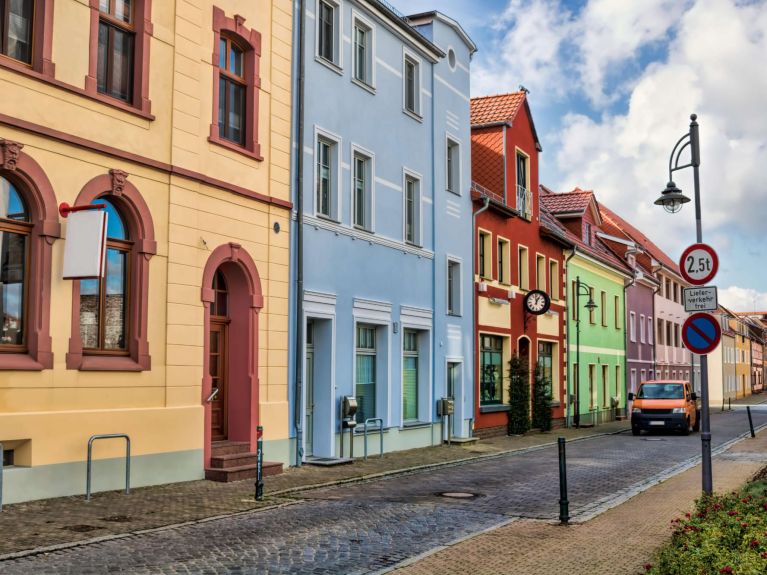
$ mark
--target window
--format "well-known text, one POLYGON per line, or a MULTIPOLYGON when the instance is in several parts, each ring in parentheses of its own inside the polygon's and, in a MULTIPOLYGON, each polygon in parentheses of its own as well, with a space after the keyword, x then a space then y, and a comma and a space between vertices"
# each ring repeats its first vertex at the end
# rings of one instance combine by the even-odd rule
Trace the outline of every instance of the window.
POLYGON ((651 316, 650 316, 648 317, 647 318, 647 340, 649 344, 653 344, 653 329, 654 325, 653 320, 651 316))
POLYGON ((407 174, 405 177, 405 241, 411 244, 420 245, 420 181, 414 176, 407 174))
POLYGON ((225 147, 256 160, 262 160, 258 139, 259 93, 260 80, 259 73, 261 46, 261 36, 258 31, 245 27, 243 17, 237 16, 229 19, 221 9, 213 7, 214 46, 213 51, 213 112, 208 141, 225 147))
POLYGON ((584 222, 583 231, 583 240, 587 245, 591 245, 591 224, 588 222, 584 222))
POLYGON ((640 316, 639 329, 640 327, 640 340, 641 344, 646 342, 645 331, 645 317, 642 313, 640 316))
POLYGON ((372 160, 371 158, 355 151, 352 156, 353 200, 352 198, 353 214, 353 222, 355 226, 362 228, 368 231, 372 231, 373 227, 373 220, 372 216, 373 208, 373 202, 372 183, 373 179, 372 160))
POLYGON ((546 257, 539 254, 536 257, 536 288, 543 291, 547 291, 546 274, 546 257))
POLYGON ((524 153, 516 152, 516 180, 517 210, 521 216, 529 220, 532 212, 531 199, 531 194, 529 189, 528 174, 528 165, 529 159, 524 153))
POLYGON ((133 96, 134 66, 136 36, 134 25, 134 6, 130 0, 99 0, 98 51, 97 74, 97 92, 131 103, 133 96))
POLYGON ((623 314, 622 309, 620 298, 617 294, 614 298, 614 317, 615 329, 621 330, 622 326, 622 322, 621 319, 623 314))
POLYGON ((374 74, 375 70, 374 63, 375 59, 374 54, 374 46, 375 38, 372 26, 355 17, 353 28, 353 76, 355 80, 364 84, 370 87, 374 87, 374 74))
POLYGON ((31 65, 33 56, 33 21, 35 9, 35 0, 0 0, 0 30, 2 30, 2 44, 0 48, 0 53, 8 57, 31 65))
POLYGON ((244 51, 228 37, 221 36, 219 46, 219 99, 218 120, 220 137, 243 146, 245 142, 245 120, 246 110, 245 99, 246 85, 244 77, 244 51))
POLYGON ((597 404, 596 389, 596 366, 593 364, 589 364, 588 369, 589 402, 589 409, 594 410, 597 404))
POLYGON ((538 365, 540 369, 541 375, 547 383, 549 393, 553 398, 553 393, 552 393, 554 381, 553 362, 553 357, 554 343, 539 341, 538 346, 538 365))
POLYGON ((447 265, 447 311, 448 315, 460 316, 462 314, 461 281, 461 266, 460 262, 453 260, 448 260, 447 265))
POLYGON ((106 211, 108 215, 107 238, 106 271, 104 278, 80 280, 80 312, 79 316, 80 332, 84 353, 95 352, 127 353, 128 327, 126 319, 130 297, 128 281, 130 273, 130 254, 132 243, 122 216, 112 202, 103 197, 93 202, 106 204, 106 211))
POLYGON ((507 284, 510 282, 509 273, 509 266, 508 262, 509 256, 509 241, 502 239, 498 239, 497 246, 497 274, 499 283, 503 283, 507 284))
POLYGON ((478 273, 481 278, 489 277, 489 273, 490 271, 486 257, 490 235, 484 232, 479 232, 478 251, 478 273))
POLYGON ((630 322, 630 339, 632 342, 636 342, 636 314, 632 311, 629 316, 630 322))
MULTIPOLYGON (((641 378, 640 383, 647 381, 646 376, 647 378, 647 374, 646 370, 641 370, 641 378)), ((652 371, 650 371, 650 380, 652 377, 652 371)), ((636 388, 633 389, 636 390, 636 388)))
POLYGON ((340 9, 335 3, 328 0, 319 0, 317 14, 317 55, 325 61, 340 67, 339 39, 338 35, 340 31, 339 18, 340 9))
POLYGON ((355 394, 358 405, 356 420, 359 424, 364 424, 365 420, 376 416, 376 326, 358 324, 357 329, 355 394))
POLYGON ((606 298, 606 292, 601 290, 600 297, 600 305, 601 325, 605 328, 607 325, 607 321, 606 298))
POLYGON ((405 329, 403 335, 403 418, 404 421, 413 421, 418 419, 418 384, 419 380, 418 367, 419 360, 418 351, 418 332, 414 330, 405 329))
POLYGON ((481 405, 497 405, 502 403, 503 393, 503 371, 504 367, 502 355, 503 345, 503 338, 496 336, 484 335, 480 335, 481 342, 480 349, 480 395, 481 405))
MULTIPOLYGON (((637 369, 631 369, 630 374, 630 387, 629 391, 634 393, 637 389, 637 369)), ((642 374, 642 382, 644 382, 644 376, 645 374, 643 369, 642 374)))
POLYGON ((677 348, 681 347, 680 329, 680 325, 678 324, 674 324, 674 344, 677 348))
POLYGON ((529 273, 528 250, 526 247, 520 246, 518 248, 518 284, 520 288, 525 290, 529 289, 529 273))
POLYGON ((419 117, 420 119, 420 110, 421 106, 420 99, 420 64, 418 60, 407 53, 404 58, 404 107, 406 111, 419 117))
POLYGON ((577 321, 579 318, 579 311, 577 303, 578 299, 577 298, 577 283, 573 280, 571 283, 571 294, 572 292, 571 301, 571 315, 572 319, 577 321))
POLYGON ((0 353, 8 352, 23 353, 27 352, 26 341, 26 334, 29 327, 27 313, 27 300, 29 296, 29 257, 31 234, 33 227, 29 211, 23 199, 13 184, 7 179, 0 177, 0 321, 0 353))
POLYGON ((460 168, 460 145, 448 137, 446 148, 446 190, 461 195, 460 168))
POLYGON ((666 345, 669 346, 673 346, 674 344, 673 333, 673 325, 671 321, 667 321, 666 324, 666 345))
POLYGON ((552 300, 558 300, 560 296, 559 292, 560 280, 558 270, 558 262, 553 260, 549 260, 549 295, 552 300))
POLYGON ((609 376, 609 366, 605 365, 602 365, 602 387, 603 403, 603 407, 607 408, 610 404, 609 401, 610 397, 609 376))
POLYGON ((664 320, 658 317, 657 322, 657 335, 656 340, 659 345, 664 345, 665 340, 664 337, 664 320))
POLYGON ((315 211, 317 215, 337 219, 336 204, 336 192, 338 184, 337 158, 338 150, 338 143, 323 136, 318 136, 316 147, 316 176, 315 211))
MULTIPOLYGON (((595 311, 593 307, 589 310, 589 323, 591 324, 595 324, 595 311)), ((589 291, 589 300, 593 302, 594 296, 594 288, 590 286, 589 291)))
POLYGON ((620 389, 619 383, 622 381, 621 376, 621 366, 616 364, 615 369, 615 385, 614 390, 610 391, 612 395, 613 391, 616 397, 620 397, 619 387, 620 389))

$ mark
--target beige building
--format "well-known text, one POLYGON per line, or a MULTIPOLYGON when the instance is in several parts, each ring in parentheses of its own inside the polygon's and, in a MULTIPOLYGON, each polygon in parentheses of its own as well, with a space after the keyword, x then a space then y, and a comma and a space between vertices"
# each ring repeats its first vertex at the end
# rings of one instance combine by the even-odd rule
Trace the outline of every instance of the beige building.
MULTIPOLYGON (((289 462, 287 369, 290 133, 292 10, 289 0, 133 0, 22 0, 5 6, 15 26, 3 29, 0 82, 0 441, 5 449, 5 503, 84 492, 88 439, 95 434, 128 434, 131 442, 132 486, 204 478, 231 479, 253 472, 257 425, 263 425, 267 460, 289 462), (68 222, 57 211, 61 201, 76 206, 103 204, 109 216, 105 278, 64 281, 62 269, 68 222), (220 457, 220 448, 240 455, 220 457)), ((119 488, 123 479, 124 445, 121 439, 94 442, 94 490, 119 488)))

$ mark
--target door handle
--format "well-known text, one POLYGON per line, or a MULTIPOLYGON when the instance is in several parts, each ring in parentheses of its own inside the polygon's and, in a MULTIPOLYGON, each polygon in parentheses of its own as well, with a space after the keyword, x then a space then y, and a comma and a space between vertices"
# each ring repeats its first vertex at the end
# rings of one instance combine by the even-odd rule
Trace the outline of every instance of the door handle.
POLYGON ((206 402, 210 403, 211 402, 215 399, 219 392, 219 388, 216 388, 210 395, 207 399, 206 402))

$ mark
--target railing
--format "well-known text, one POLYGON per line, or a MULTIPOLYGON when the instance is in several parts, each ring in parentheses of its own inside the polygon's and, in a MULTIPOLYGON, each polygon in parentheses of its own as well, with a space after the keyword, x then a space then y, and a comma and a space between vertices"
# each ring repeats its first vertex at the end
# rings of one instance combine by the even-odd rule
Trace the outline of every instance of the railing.
POLYGON ((521 216, 528 220, 530 220, 532 216, 532 193, 528 189, 521 185, 517 185, 517 210, 521 216))
POLYGON ((126 440, 126 471, 125 494, 130 494, 130 448, 131 444, 129 436, 126 434, 102 434, 100 435, 94 435, 89 438, 87 452, 87 468, 86 491, 86 501, 90 501, 91 495, 92 463, 92 445, 95 440, 100 439, 123 438, 126 440))
POLYGON ((380 443, 379 450, 379 457, 383 456, 383 418, 369 418, 365 420, 364 427, 364 459, 367 460, 368 454, 368 445, 367 441, 369 424, 371 423, 378 422, 378 426, 376 429, 379 434, 380 443))
POLYGON ((497 202, 505 205, 505 200, 502 196, 473 181, 471 185, 471 191, 476 192, 482 196, 485 196, 497 202))

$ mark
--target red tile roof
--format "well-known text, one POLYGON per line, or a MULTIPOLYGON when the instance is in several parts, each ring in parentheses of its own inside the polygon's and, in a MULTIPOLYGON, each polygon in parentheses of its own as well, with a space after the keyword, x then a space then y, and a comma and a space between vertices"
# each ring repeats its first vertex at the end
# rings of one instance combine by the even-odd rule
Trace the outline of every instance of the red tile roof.
POLYGON ((504 180, 503 135, 501 130, 473 130, 471 136, 472 180, 503 198, 504 186, 504 180))
POLYGON ((474 126, 501 122, 512 121, 525 101, 525 91, 512 92, 513 93, 490 96, 479 97, 471 99, 471 125, 474 126))
POLYGON ((658 262, 678 275, 679 273, 678 265, 662 250, 643 233, 611 210, 605 207, 600 205, 600 212, 603 218, 609 219, 637 244, 638 244, 658 262))
POLYGON ((594 195, 592 191, 585 191, 578 188, 568 193, 548 193, 540 197, 545 203, 546 209, 551 213, 555 215, 568 214, 583 214, 588 207, 594 195))

